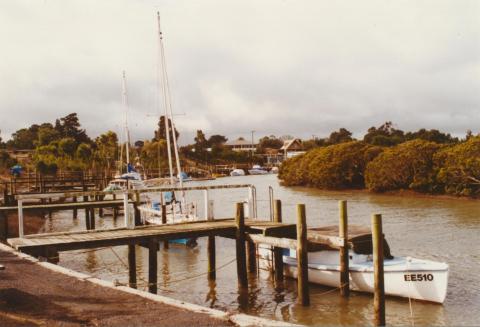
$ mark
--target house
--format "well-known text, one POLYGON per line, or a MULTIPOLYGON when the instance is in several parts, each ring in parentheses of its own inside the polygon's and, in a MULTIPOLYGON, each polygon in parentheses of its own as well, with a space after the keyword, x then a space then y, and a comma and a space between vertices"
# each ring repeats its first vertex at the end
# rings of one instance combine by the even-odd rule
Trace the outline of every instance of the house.
POLYGON ((286 159, 291 158, 297 155, 305 153, 303 145, 301 139, 295 138, 297 139, 286 140, 285 139, 284 144, 279 151, 283 151, 284 157, 286 159))
POLYGON ((245 139, 241 137, 236 140, 232 141, 229 141, 224 144, 224 146, 229 148, 234 151, 247 151, 251 152, 251 151, 255 152, 258 145, 258 143, 253 143, 250 141, 245 140, 245 139))

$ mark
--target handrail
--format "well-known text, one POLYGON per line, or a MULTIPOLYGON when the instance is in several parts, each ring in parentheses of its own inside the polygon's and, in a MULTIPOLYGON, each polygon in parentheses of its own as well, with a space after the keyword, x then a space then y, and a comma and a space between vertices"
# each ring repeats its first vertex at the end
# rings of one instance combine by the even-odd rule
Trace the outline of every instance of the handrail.
POLYGON ((252 184, 228 184, 224 185, 197 186, 187 187, 151 187, 139 189, 130 189, 126 191, 123 190, 107 192, 101 191, 79 191, 63 192, 43 194, 20 194, 15 196, 15 199, 20 200, 45 199, 45 198, 62 197, 88 196, 109 195, 115 194, 116 195, 122 195, 126 193, 131 194, 141 193, 160 192, 185 191, 202 190, 224 189, 239 188, 245 188, 252 187, 252 184))

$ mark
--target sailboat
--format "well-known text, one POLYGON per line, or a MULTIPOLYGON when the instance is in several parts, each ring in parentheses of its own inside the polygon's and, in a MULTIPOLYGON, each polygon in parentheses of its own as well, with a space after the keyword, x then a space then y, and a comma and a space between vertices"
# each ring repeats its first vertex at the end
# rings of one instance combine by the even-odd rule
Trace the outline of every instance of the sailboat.
MULTIPOLYGON (((114 179, 110 181, 106 188, 102 191, 107 192, 131 189, 140 189, 146 187, 142 179, 140 174, 136 171, 130 161, 130 133, 128 127, 128 102, 125 71, 123 71, 122 76, 122 102, 125 110, 124 131, 125 140, 126 168, 126 172, 122 173, 120 172, 116 174, 114 179)), ((120 166, 119 168, 122 172, 123 164, 123 146, 122 144, 120 155, 120 166)))
MULTIPOLYGON (((160 25, 160 16, 157 12, 159 40, 160 63, 161 69, 160 73, 161 79, 161 93, 163 97, 164 116, 166 136, 168 161, 169 167, 169 185, 183 188, 184 176, 181 169, 179 154, 175 132, 175 127, 173 117, 172 107, 165 57, 163 41, 163 37, 160 25), (175 157, 175 161, 178 178, 174 174, 172 147, 173 144, 173 154, 175 157)), ((147 200, 145 204, 139 207, 144 222, 151 224, 160 224, 164 223, 162 219, 162 210, 166 210, 165 215, 167 219, 166 224, 197 220, 196 206, 192 203, 187 203, 184 191, 180 191, 179 200, 174 192, 162 192, 158 198, 151 194, 146 195, 147 200)), ((180 243, 187 243, 193 241, 190 239, 176 240, 180 243)))

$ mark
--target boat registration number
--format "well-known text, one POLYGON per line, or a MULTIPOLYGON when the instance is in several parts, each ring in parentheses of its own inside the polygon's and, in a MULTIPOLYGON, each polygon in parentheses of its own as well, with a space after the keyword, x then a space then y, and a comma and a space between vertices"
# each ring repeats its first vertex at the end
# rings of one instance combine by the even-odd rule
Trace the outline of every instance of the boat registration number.
POLYGON ((433 274, 404 274, 404 280, 407 281, 421 282, 424 281, 433 281, 434 277, 433 274))

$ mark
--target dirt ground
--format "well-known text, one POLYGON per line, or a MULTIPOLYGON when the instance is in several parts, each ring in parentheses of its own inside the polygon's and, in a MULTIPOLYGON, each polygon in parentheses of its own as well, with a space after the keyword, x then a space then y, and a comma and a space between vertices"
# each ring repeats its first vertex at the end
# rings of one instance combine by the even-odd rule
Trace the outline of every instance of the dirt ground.
POLYGON ((11 253, 0 250, 0 265, 4 265, 5 269, 0 271, 0 326, 232 326, 228 321, 212 318, 205 314, 195 313, 164 304, 156 302, 134 295, 96 285, 87 281, 82 281, 50 270, 28 261, 19 258, 11 253))

